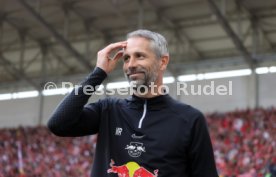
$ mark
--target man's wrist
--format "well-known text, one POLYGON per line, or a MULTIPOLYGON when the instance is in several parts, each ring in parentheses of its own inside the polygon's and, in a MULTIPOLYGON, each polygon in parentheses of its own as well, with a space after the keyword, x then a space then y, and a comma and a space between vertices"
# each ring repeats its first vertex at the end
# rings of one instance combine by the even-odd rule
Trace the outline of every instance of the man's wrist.
POLYGON ((107 74, 103 69, 99 67, 95 67, 93 71, 87 76, 86 81, 84 81, 82 85, 91 85, 95 86, 100 85, 107 76, 107 74))
POLYGON ((98 73, 102 75, 106 75, 104 76, 107 77, 107 72, 103 69, 100 67, 96 66, 92 72, 92 73, 96 72, 94 73, 98 73))

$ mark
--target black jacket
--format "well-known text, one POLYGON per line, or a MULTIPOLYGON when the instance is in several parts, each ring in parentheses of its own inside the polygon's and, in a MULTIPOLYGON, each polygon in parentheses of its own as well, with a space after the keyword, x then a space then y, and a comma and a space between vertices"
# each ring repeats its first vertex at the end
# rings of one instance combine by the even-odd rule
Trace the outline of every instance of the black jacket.
POLYGON ((173 99, 168 95, 163 95, 148 99, 144 99, 134 96, 128 99, 107 98, 87 105, 90 95, 84 94, 82 88, 86 85, 97 86, 105 79, 106 73, 97 67, 87 78, 82 84, 82 87, 68 95, 57 108, 48 123, 49 129, 55 134, 59 136, 83 136, 98 133, 98 139, 91 177, 115 177, 119 176, 132 177, 151 177, 155 176, 162 177, 217 177, 212 147, 208 131, 204 117, 200 111, 188 105, 179 102, 173 99))

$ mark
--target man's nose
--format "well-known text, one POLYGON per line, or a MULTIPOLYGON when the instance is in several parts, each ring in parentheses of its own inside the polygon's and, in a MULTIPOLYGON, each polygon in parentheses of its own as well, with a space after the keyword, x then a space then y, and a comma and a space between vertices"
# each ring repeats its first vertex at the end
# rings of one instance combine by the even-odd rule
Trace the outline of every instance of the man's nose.
POLYGON ((128 68, 135 68, 137 64, 136 59, 133 57, 132 56, 129 60, 128 64, 128 68))

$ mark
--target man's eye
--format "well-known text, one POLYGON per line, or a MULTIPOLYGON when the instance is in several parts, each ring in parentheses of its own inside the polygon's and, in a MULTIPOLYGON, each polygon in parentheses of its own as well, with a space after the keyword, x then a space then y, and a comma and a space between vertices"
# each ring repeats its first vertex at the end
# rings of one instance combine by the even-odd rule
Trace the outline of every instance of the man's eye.
POLYGON ((144 55, 138 54, 137 53, 137 58, 144 58, 144 55))
POLYGON ((124 56, 123 59, 124 62, 127 62, 129 60, 129 56, 124 56))

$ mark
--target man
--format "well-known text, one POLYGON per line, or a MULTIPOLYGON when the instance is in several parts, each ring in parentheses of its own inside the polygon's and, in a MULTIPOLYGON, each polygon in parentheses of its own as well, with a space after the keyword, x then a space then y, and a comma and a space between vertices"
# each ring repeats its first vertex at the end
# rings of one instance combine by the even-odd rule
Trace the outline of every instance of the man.
POLYGON ((109 45, 98 52, 97 64, 93 72, 82 82, 81 87, 74 91, 63 100, 54 113, 48 123, 49 129, 55 134, 59 136, 79 136, 90 135, 98 133, 97 144, 91 177, 95 177, 151 177, 155 176, 162 177, 217 177, 211 142, 204 117, 200 111, 188 105, 178 102, 170 97, 163 88, 162 78, 169 61, 169 55, 165 38, 160 34, 146 30, 138 30, 128 34, 127 41, 118 42, 109 45), (90 104, 86 104, 91 94, 85 94, 83 88, 88 85, 94 88, 102 83, 106 76, 112 72, 120 58, 123 58, 123 69, 126 77, 134 90, 134 94, 128 99, 106 98, 90 104), (115 56, 111 58, 110 54, 116 52, 115 56))

